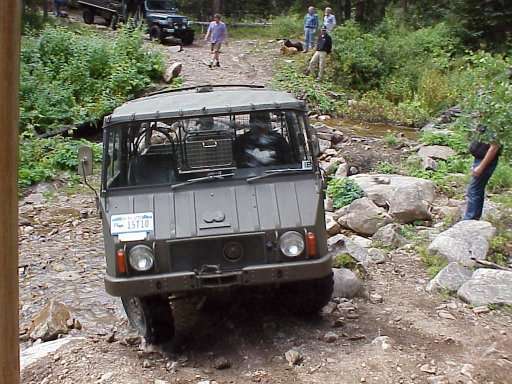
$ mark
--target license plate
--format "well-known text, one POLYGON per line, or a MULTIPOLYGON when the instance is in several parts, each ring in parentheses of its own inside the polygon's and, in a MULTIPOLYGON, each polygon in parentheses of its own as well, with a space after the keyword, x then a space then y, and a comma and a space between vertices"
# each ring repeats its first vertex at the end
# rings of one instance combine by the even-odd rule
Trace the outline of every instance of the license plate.
POLYGON ((147 212, 145 213, 111 215, 111 235, 117 235, 122 233, 141 232, 148 232, 154 230, 153 212, 147 212))

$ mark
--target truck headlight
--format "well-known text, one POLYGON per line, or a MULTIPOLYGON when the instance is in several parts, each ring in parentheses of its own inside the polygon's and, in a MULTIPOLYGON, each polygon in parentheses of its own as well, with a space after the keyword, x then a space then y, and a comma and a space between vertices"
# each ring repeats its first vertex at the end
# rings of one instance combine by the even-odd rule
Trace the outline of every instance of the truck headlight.
POLYGON ((129 254, 129 262, 131 267, 137 271, 144 272, 150 270, 153 266, 154 262, 154 258, 152 250, 149 246, 140 244, 142 245, 137 245, 130 249, 129 254))
POLYGON ((300 255, 304 251, 305 245, 302 235, 295 231, 290 231, 285 233, 280 237, 279 242, 280 249, 283 254, 288 257, 296 257, 300 255))

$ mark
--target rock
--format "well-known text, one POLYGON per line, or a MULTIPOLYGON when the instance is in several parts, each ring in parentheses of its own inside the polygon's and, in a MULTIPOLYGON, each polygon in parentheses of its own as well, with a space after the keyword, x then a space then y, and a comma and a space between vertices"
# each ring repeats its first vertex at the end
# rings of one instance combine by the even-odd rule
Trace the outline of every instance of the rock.
POLYGON ((331 141, 325 140, 321 140, 323 139, 318 138, 318 140, 320 148, 320 153, 324 153, 327 149, 331 148, 331 141))
POLYGON ((427 377, 427 383, 430 384, 450 384, 450 381, 446 376, 443 375, 439 376, 427 377))
POLYGON ((473 274, 471 278, 461 286, 457 293, 460 298, 474 306, 485 306, 491 304, 501 304, 512 305, 512 272, 508 271, 489 269, 478 269, 473 274))
POLYGON ((385 351, 390 350, 393 344, 393 340, 390 337, 386 336, 379 336, 374 339, 371 343, 372 345, 377 346, 382 350, 385 351))
POLYGON ((353 166, 352 165, 349 169, 349 174, 351 175, 355 175, 359 173, 359 171, 357 167, 353 166))
POLYGON ((67 321, 72 318, 69 310, 65 305, 54 300, 51 300, 33 319, 28 332, 32 340, 40 339, 43 341, 56 340, 59 335, 68 333, 67 321))
POLYGON ((220 370, 227 369, 231 367, 231 362, 227 359, 223 357, 218 357, 220 358, 215 359, 213 365, 214 368, 220 370))
POLYGON ((363 248, 370 248, 372 244, 372 240, 361 236, 355 235, 353 235, 349 237, 350 240, 357 245, 363 248))
POLYGON ((114 376, 115 375, 114 372, 107 372, 102 375, 100 379, 95 382, 97 384, 101 384, 108 383, 114 376))
POLYGON ((441 310, 437 313, 440 318, 451 320, 456 320, 456 317, 449 312, 445 310, 441 310))
POLYGON ((437 130, 435 122, 430 122, 421 128, 421 131, 424 132, 435 132, 437 130))
POLYGON ((168 67, 165 72, 163 78, 166 83, 171 83, 173 79, 177 77, 181 74, 182 68, 182 63, 176 62, 175 62, 168 67))
POLYGON ((324 121, 329 120, 332 118, 330 115, 321 115, 316 118, 320 121, 324 121))
POLYGON ((368 251, 368 259, 370 263, 379 264, 385 263, 386 259, 386 255, 383 250, 376 248, 370 248, 368 251))
POLYGON ((331 139, 332 144, 336 145, 342 142, 344 138, 344 136, 342 132, 337 131, 333 133, 331 139))
POLYGON ((408 243, 408 241, 401 234, 401 226, 395 223, 391 223, 384 226, 378 229, 376 233, 372 236, 372 240, 381 244, 385 246, 394 248, 398 248, 408 243))
POLYGON ((472 271, 456 262, 451 262, 438 273, 429 283, 425 289, 429 292, 442 291, 455 292, 467 281, 472 277, 472 271))
POLYGON ((429 157, 424 157, 426 158, 422 158, 422 168, 425 170, 435 170, 439 167, 438 166, 437 162, 433 159, 429 157))
POLYGON ((328 239, 327 243, 329 252, 336 256, 344 253, 350 255, 357 263, 361 263, 365 268, 368 264, 368 250, 358 245, 354 242, 344 235, 338 234, 328 239))
POLYGON ((372 235, 381 227, 391 222, 392 218, 388 215, 386 211, 376 205, 368 197, 364 197, 354 201, 348 206, 347 213, 341 220, 345 222, 347 227, 358 233, 368 235, 372 235))
POLYGON ((24 199, 24 201, 25 203, 30 204, 42 204, 44 201, 44 197, 42 193, 33 193, 29 195, 24 199))
POLYGON ((378 294, 371 294, 370 297, 370 301, 373 303, 381 303, 383 302, 383 298, 382 295, 378 294))
POLYGON ((333 133, 323 132, 317 132, 316 134, 318 138, 323 140, 332 141, 333 133))
POLYGON ((482 314, 486 314, 490 312, 491 311, 489 307, 487 306, 477 306, 479 307, 475 307, 472 309, 473 313, 477 314, 478 315, 482 314))
POLYGON ((361 281, 355 274, 355 273, 348 269, 342 268, 339 269, 333 268, 333 276, 334 280, 333 297, 341 297, 350 299, 357 296, 361 294, 363 290, 363 285, 361 281))
POLYGON ((483 221, 467 220, 460 222, 437 236, 428 248, 429 253, 438 255, 444 258, 450 262, 459 262, 462 266, 472 267, 476 263, 470 258, 474 258, 481 260, 485 260, 489 247, 489 242, 495 234, 496 230, 490 223, 483 221))
POLYGON ((335 178, 340 178, 347 177, 349 172, 349 167, 347 163, 346 162, 338 165, 338 166, 335 173, 335 178))
POLYGON ((155 379, 154 382, 154 384, 171 384, 167 381, 158 379, 155 379))
POLYGON ((431 374, 435 374, 437 370, 435 366, 429 364, 425 364, 420 367, 420 371, 431 374))
MULTIPOLYGON (((331 197, 326 197, 324 201, 324 207, 325 211, 329 212, 333 212, 334 210, 334 203, 331 197)), ((337 221, 337 218, 336 219, 337 221)))
POLYGON ((433 145, 429 146, 424 146, 420 148, 418 152, 418 156, 422 158, 422 159, 427 158, 443 160, 447 160, 451 157, 456 155, 456 152, 452 149, 450 147, 437 145, 433 145))
POLYGON ((434 183, 428 180, 406 176, 396 175, 376 175, 362 174, 349 177, 354 181, 362 188, 366 196, 377 205, 383 207, 389 206, 390 213, 394 212, 398 218, 405 222, 410 220, 415 212, 419 209, 419 217, 413 219, 413 221, 431 217, 428 211, 428 206, 434 201, 435 195, 435 187, 434 183), (410 207, 405 204, 410 204, 410 207))
POLYGON ((332 332, 328 332, 323 336, 323 340, 328 343, 333 343, 338 340, 339 336, 336 333, 332 332))
POLYGON ((333 219, 333 218, 332 214, 326 214, 325 218, 326 222, 326 230, 328 234, 332 236, 338 234, 340 231, 341 227, 339 223, 333 219))
POLYGON ((299 352, 293 349, 289 350, 285 353, 285 358, 288 362, 290 366, 297 365, 301 362, 303 358, 299 352))
POLYGON ((86 338, 78 337, 67 337, 52 341, 36 344, 28 348, 21 351, 20 356, 20 369, 23 370, 27 367, 36 362, 46 357, 52 353, 54 353, 66 345, 76 341, 82 341, 86 338))

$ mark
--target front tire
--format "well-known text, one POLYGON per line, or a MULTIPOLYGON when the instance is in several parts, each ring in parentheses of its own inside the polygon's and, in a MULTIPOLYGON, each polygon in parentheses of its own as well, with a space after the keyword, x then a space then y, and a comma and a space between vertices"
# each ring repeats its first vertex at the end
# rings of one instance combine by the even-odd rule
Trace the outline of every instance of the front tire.
POLYGON ((151 344, 161 344, 170 342, 174 336, 174 320, 169 300, 166 296, 150 296, 146 297, 122 297, 122 303, 130 323, 146 341, 151 344))
POLYGON ((149 36, 152 41, 162 41, 163 37, 162 31, 161 27, 157 25, 152 25, 149 31, 149 36))
POLYGON ((183 36, 182 39, 183 45, 187 46, 193 44, 195 36, 194 35, 194 31, 186 31, 183 36))
POLYGON ((95 19, 94 11, 90 8, 85 8, 83 11, 83 15, 82 13, 83 19, 85 24, 89 24, 89 25, 94 23, 94 17, 95 19))
POLYGON ((290 312, 299 315, 311 315, 319 312, 330 300, 332 296, 334 283, 333 278, 333 274, 332 272, 325 277, 317 279, 298 282, 288 283, 280 287, 281 291, 280 297, 283 303, 290 312))

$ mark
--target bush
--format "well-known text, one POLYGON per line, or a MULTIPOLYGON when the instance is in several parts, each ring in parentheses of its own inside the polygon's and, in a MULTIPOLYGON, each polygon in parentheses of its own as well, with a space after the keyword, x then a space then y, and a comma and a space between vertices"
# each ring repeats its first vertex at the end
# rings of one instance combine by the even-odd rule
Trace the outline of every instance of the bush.
POLYGON ((23 188, 42 181, 46 181, 55 178, 60 171, 70 171, 76 174, 78 165, 78 148, 83 145, 92 146, 95 162, 101 162, 101 145, 89 142, 85 140, 75 140, 68 138, 59 137, 44 139, 40 139, 34 138, 29 135, 22 135, 20 142, 19 151, 18 186, 23 188))
POLYGON ((333 205, 335 209, 341 208, 364 196, 364 193, 357 183, 350 179, 346 178, 338 178, 334 179, 331 179, 328 184, 327 191, 328 196, 333 199, 333 205))
POLYGON ((21 130, 34 130, 41 133, 63 126, 97 121, 118 105, 140 93, 152 82, 160 78, 164 68, 162 56, 144 50, 141 31, 126 28, 120 31, 114 39, 78 30, 74 31, 61 27, 47 27, 40 34, 24 37, 21 53, 20 119, 21 130))

